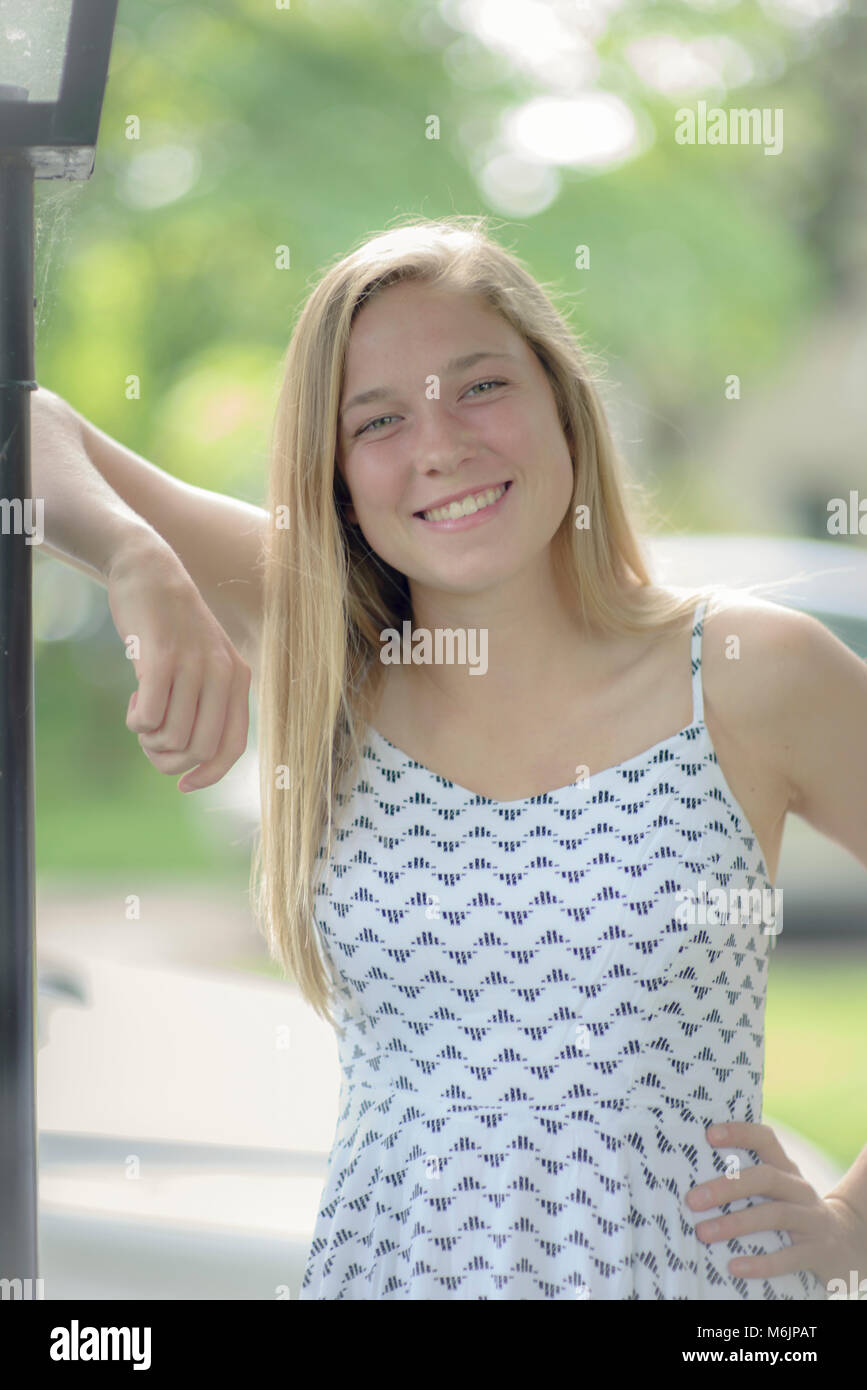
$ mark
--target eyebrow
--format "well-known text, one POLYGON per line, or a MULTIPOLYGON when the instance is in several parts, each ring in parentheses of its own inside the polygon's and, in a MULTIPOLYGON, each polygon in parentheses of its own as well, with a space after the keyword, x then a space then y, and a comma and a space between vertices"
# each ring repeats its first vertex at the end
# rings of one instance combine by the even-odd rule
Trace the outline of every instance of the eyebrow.
MULTIPOLYGON (((442 375, 464 370, 472 366, 477 362, 484 359, 505 359, 516 360, 514 354, 507 352, 498 352, 482 350, 452 358, 445 366, 442 375)), ((393 394, 393 388, 379 386, 357 394, 350 399, 341 410, 341 417, 345 416, 353 407, 373 402, 393 394)))

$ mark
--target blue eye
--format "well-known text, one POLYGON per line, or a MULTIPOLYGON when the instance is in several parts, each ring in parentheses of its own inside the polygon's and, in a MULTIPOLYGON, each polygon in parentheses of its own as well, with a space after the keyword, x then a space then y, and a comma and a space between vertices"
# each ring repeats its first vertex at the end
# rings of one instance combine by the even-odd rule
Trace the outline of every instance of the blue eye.
POLYGON ((356 432, 356 438, 368 430, 374 425, 379 423, 383 420, 388 420, 395 419, 398 417, 385 415, 386 416, 378 417, 373 420, 356 432))
POLYGON ((470 388, 470 390, 475 390, 482 386, 493 386, 495 387, 507 384, 505 381, 495 379, 493 380, 489 380, 483 381, 470 388))
MULTIPOLYGON (((358 437, 383 421, 393 420, 399 418, 395 416, 386 415, 376 418, 357 431, 355 437, 358 437)), ((467 392, 474 391, 483 386, 498 387, 509 383, 499 379, 488 379, 480 382, 469 388, 467 392)))

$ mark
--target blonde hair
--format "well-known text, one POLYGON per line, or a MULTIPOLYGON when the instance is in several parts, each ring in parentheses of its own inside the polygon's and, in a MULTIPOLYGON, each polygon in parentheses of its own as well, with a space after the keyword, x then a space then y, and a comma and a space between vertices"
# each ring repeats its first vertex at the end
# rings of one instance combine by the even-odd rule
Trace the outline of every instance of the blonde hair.
POLYGON ((645 505, 644 491, 627 481, 591 372, 591 359, 564 315, 521 261, 491 238, 488 218, 455 216, 443 219, 411 218, 370 238, 327 270, 302 307, 288 348, 272 434, 268 502, 272 521, 265 556, 265 604, 260 689, 259 749, 262 822, 252 861, 251 890, 257 917, 272 952, 316 1011, 333 1024, 330 970, 316 943, 315 899, 334 846, 336 794, 359 764, 365 726, 363 713, 385 670, 379 660, 381 633, 412 617, 408 579, 373 552, 344 516, 349 494, 336 466, 338 411, 352 320, 367 299, 399 281, 413 280, 481 297, 525 338, 547 373, 573 463, 574 487, 570 506, 551 544, 555 565, 574 587, 586 625, 615 635, 682 626, 701 596, 714 601, 712 586, 676 592, 656 588, 625 499, 629 487, 645 505), (572 521, 578 506, 586 506, 591 525, 579 530, 572 521))

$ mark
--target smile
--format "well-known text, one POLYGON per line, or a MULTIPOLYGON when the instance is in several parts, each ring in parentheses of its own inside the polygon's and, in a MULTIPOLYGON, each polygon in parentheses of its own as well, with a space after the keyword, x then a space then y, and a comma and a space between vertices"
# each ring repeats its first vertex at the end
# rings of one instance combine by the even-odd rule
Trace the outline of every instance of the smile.
POLYGON ((511 485, 511 481, 475 493, 441 507, 414 514, 429 525, 443 526, 447 529, 455 529, 455 525, 466 521, 482 513, 486 514, 496 509, 511 485))

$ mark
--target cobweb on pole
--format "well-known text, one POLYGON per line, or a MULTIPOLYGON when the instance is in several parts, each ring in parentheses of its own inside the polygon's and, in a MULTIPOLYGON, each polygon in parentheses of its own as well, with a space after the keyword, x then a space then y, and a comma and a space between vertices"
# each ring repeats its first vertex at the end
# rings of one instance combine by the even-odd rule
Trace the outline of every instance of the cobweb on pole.
POLYGON ((34 321, 35 339, 38 343, 49 312, 56 299, 57 272, 69 250, 69 229, 70 219, 86 186, 86 181, 72 180, 37 180, 34 186, 34 294, 36 301, 34 321))

